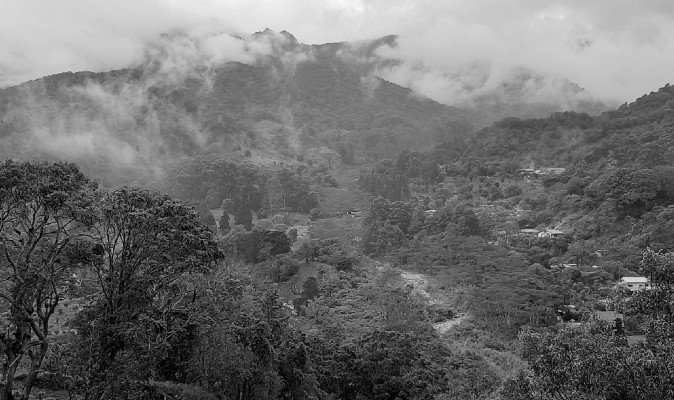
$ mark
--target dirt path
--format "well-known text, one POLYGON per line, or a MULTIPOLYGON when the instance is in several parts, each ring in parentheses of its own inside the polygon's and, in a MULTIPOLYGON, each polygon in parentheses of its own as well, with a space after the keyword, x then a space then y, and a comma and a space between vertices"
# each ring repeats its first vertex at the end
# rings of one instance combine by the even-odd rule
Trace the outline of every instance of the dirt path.
MULTIPOLYGON (((440 299, 433 296, 428 292, 429 278, 423 274, 406 271, 402 271, 400 275, 401 279, 405 281, 407 285, 412 286, 412 292, 424 297, 428 301, 429 305, 441 305, 446 304, 440 299)), ((434 328, 439 334, 443 334, 460 324, 463 321, 468 319, 472 316, 467 313, 461 313, 456 315, 451 319, 432 324, 434 328)))
POLYGON ((443 334, 459 324, 465 320, 469 319, 471 317, 470 314, 457 314, 454 318, 441 322, 433 324, 433 328, 440 334, 443 334))

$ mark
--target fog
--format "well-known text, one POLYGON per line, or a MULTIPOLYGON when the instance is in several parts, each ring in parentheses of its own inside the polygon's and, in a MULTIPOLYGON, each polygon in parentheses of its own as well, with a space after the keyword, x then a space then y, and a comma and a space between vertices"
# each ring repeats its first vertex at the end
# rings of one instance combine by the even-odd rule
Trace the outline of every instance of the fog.
POLYGON ((306 0, 266 1, 262 0, 196 1, 141 1, 95 2, 80 0, 53 2, 1 0, 3 12, 0 18, 0 87, 59 72, 83 70, 104 71, 141 63, 162 35, 188 32, 192 37, 221 32, 198 44, 198 49, 184 48, 187 53, 197 50, 211 62, 218 63, 228 60, 250 63, 270 49, 263 43, 247 43, 230 35, 244 37, 268 27, 278 32, 287 30, 306 43, 362 40, 392 34, 400 35, 397 48, 382 50, 381 55, 401 61, 395 69, 380 71, 388 79, 410 87, 433 99, 449 104, 466 104, 525 72, 542 78, 536 87, 526 87, 535 99, 549 97, 565 78, 578 84, 596 98, 614 102, 630 101, 667 83, 674 60, 674 7, 669 1, 553 1, 517 0, 508 2, 423 0, 331 0, 318 2, 306 0))

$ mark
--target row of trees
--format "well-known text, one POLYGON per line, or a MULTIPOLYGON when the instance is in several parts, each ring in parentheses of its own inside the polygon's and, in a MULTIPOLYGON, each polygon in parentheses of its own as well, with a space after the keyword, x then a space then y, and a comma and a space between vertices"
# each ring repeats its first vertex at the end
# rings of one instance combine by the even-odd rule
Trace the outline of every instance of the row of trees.
POLYGON ((215 155, 197 157, 175 167, 165 185, 168 192, 179 198, 204 204, 204 208, 213 209, 220 207, 223 201, 228 199, 232 201, 234 214, 263 209, 270 211, 282 209, 290 209, 294 211, 307 212, 318 205, 317 197, 310 187, 308 178, 286 168, 281 168, 277 171, 268 171, 254 165, 227 160, 215 155))
POLYGON ((376 196, 381 196, 391 200, 404 200, 408 199, 410 195, 409 186, 409 178, 389 160, 383 160, 376 165, 371 171, 363 171, 359 178, 359 183, 360 187, 376 196))

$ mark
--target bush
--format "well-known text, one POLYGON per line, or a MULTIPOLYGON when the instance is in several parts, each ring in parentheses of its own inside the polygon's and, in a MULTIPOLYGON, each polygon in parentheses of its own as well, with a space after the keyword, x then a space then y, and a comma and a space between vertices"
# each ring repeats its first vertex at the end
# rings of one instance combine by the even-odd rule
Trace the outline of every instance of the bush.
POLYGON ((273 263, 269 271, 271 279, 277 283, 286 282, 298 272, 300 263, 299 261, 287 255, 279 256, 273 263))
POLYGON ((264 219, 268 219, 269 217, 269 210, 265 209, 261 209, 257 211, 257 217, 259 220, 264 219))
POLYGON ((285 233, 287 231, 288 227, 287 225, 283 224, 277 224, 273 226, 273 229, 274 231, 283 232, 285 233))
POLYGON ((310 220, 315 221, 319 219, 323 216, 323 213, 321 209, 319 208, 314 208, 310 210, 309 216, 310 220))
POLYGON ((254 263, 261 262, 269 259, 273 256, 290 252, 291 248, 290 239, 286 236, 285 232, 279 232, 268 230, 256 230, 249 232, 242 230, 237 224, 232 231, 220 241, 220 246, 226 254, 233 256, 245 262, 254 263))
POLYGON ((296 228, 291 228, 287 233, 292 245, 296 241, 298 236, 298 232, 296 228))
POLYGON ((271 219, 271 220, 274 225, 283 224, 287 224, 287 220, 285 216, 282 214, 275 214, 271 219))

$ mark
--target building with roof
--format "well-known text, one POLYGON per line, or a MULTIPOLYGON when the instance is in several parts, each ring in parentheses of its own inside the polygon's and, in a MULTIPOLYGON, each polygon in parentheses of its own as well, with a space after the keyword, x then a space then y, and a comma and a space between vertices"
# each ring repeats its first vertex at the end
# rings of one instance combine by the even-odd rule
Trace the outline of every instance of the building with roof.
POLYGON ((519 231, 519 235, 532 236, 537 236, 539 232, 538 230, 534 229, 522 229, 519 231))
POLYGON ((641 291, 641 290, 650 289, 651 287, 649 279, 645 277, 622 277, 617 286, 622 287, 632 292, 641 291))
POLYGON ((526 176, 530 175, 534 175, 536 172, 536 170, 532 168, 523 168, 522 169, 518 169, 514 172, 520 173, 518 174, 526 176))
POLYGON ((620 313, 615 311, 603 311, 595 310, 594 312, 593 310, 594 319, 611 323, 614 323, 616 319, 619 319, 624 320, 624 316, 620 313))
POLYGON ((561 174, 565 172, 565 168, 547 167, 543 167, 535 172, 539 175, 549 175, 553 174, 556 175, 561 174))
POLYGON ((562 231, 557 230, 553 229, 548 229, 546 230, 538 233, 537 236, 543 238, 556 238, 560 237, 564 235, 564 232, 562 231))

